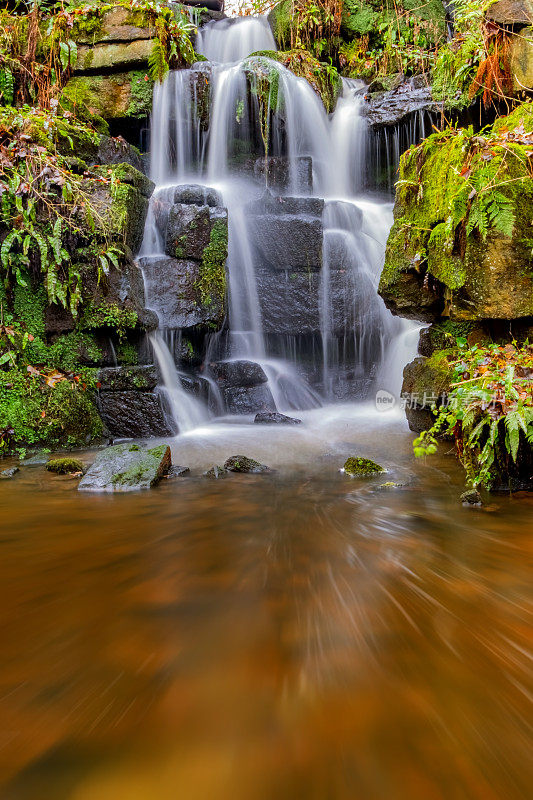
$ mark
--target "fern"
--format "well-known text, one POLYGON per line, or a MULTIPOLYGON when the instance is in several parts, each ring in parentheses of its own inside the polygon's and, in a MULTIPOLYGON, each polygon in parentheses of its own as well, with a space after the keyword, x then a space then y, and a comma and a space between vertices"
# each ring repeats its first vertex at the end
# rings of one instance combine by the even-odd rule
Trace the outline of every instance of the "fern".
POLYGON ((165 51, 159 38, 156 38, 148 60, 150 77, 156 82, 162 82, 168 73, 169 67, 165 52, 165 51))
POLYGON ((499 191, 493 191, 487 201, 486 206, 487 215, 491 225, 505 236, 512 237, 515 223, 515 218, 512 201, 499 191))
POLYGON ((12 105, 14 98, 14 79, 12 71, 9 68, 5 67, 0 69, 0 99, 4 105, 12 105))

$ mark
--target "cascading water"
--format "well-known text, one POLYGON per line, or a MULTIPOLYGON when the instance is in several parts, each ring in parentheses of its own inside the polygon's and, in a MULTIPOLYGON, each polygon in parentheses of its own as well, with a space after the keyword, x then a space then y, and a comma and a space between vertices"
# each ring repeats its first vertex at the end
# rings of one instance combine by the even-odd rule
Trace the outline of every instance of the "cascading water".
MULTIPOLYGON (((164 259, 164 233, 177 185, 187 183, 202 184, 219 195, 228 211, 228 330, 208 339, 201 377, 212 384, 210 407, 219 411, 224 404, 209 373, 212 361, 243 360, 259 363, 267 377, 272 409, 309 409, 329 400, 365 398, 372 384, 398 391, 398 384, 384 375, 383 364, 390 364, 395 341, 408 341, 412 323, 393 318, 376 291, 392 216, 392 204, 363 196, 367 145, 360 81, 345 80, 335 112, 328 117, 320 99, 307 82, 265 57, 247 58, 252 51, 276 48, 266 19, 248 19, 211 23, 198 33, 197 49, 211 61, 171 74, 155 89, 152 123, 151 173, 157 187, 151 202, 141 252, 147 298, 150 305, 155 287, 148 264, 155 259, 164 259), (268 96, 269 108, 264 109, 264 80, 276 75, 276 97, 268 96), (268 147, 268 159, 261 155, 263 141, 268 147)), ((171 367, 175 356, 158 335, 151 342, 165 381, 166 393, 180 432, 206 420, 207 407, 195 399, 186 405, 182 376, 171 367)), ((161 299, 154 305, 163 328, 173 326, 161 299)))

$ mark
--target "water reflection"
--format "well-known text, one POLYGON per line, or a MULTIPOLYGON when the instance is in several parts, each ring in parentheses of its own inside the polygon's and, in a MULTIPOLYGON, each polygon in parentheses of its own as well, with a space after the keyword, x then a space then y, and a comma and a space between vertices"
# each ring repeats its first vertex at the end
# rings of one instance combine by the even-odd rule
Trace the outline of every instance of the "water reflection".
MULTIPOLYGON (((396 424, 344 426, 338 420, 318 430, 309 422, 302 449, 279 432, 233 433, 249 454, 279 467, 275 475, 211 481, 196 477, 168 482, 149 494, 119 497, 78 497, 72 481, 35 470, 0 488, 0 599, 3 611, 0 638, 0 762, 5 800, 166 800, 178 796, 193 800, 258 800, 280 798, 494 799, 527 797, 531 780, 528 719, 530 611, 531 499, 497 498, 489 512, 462 508, 456 504, 462 478, 447 455, 427 465, 412 462, 409 451, 410 436, 396 424), (386 459, 393 479, 406 484, 400 489, 379 488, 382 479, 357 484, 334 470, 355 445, 371 457, 386 459)), ((230 431, 204 436, 203 451, 194 437, 176 442, 176 462, 196 453, 198 471, 228 454, 230 431)))

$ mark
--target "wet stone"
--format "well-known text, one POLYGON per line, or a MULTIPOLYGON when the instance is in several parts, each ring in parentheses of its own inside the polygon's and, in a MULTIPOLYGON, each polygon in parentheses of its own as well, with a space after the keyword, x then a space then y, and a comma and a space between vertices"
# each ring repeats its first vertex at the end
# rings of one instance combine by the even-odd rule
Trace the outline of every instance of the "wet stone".
POLYGON ((82 473, 85 471, 85 467, 84 463, 77 459, 67 457, 63 458, 59 458, 48 461, 46 465, 46 470, 58 474, 65 474, 82 473))
POLYGON ((208 470, 203 473, 202 476, 208 478, 213 479, 217 479, 227 477, 229 473, 229 471, 223 467, 215 465, 208 470))
POLYGON ((263 411, 276 411, 275 403, 269 388, 265 383, 261 385, 249 387, 229 387, 224 390, 224 399, 226 406, 228 412, 234 414, 251 414, 263 411))
POLYGON ((256 415, 253 423, 260 424, 279 424, 292 425, 301 424, 301 419, 293 418, 277 412, 261 412, 256 415))
POLYGON ((254 474, 260 474, 272 472, 271 468, 243 455, 236 455, 227 459, 224 465, 225 469, 231 472, 254 474))
POLYGON ((8 479, 12 479, 19 471, 19 467, 13 467, 4 470, 0 472, 0 479, 4 480, 8 479))
POLYGON ((460 499, 463 505, 470 506, 482 506, 482 499, 480 493, 474 489, 470 489, 461 494, 460 499))
POLYGON ((384 473, 386 470, 376 463, 369 459, 361 457, 349 457, 343 466, 344 473, 352 477, 364 477, 384 473))
POLYGON ((190 471, 189 467, 173 465, 168 471, 165 477, 168 479, 178 478, 179 477, 183 477, 187 475, 190 475, 190 471))
POLYGON ((217 382, 226 386, 248 387, 255 386, 268 382, 268 378, 261 366, 255 362, 243 360, 229 361, 217 362, 210 364, 210 368, 217 382))
POLYGON ((170 447, 164 444, 153 448, 130 443, 108 447, 97 455, 96 459, 78 486, 79 491, 98 492, 128 492, 151 488, 159 482, 169 470, 171 466, 171 454, 170 447))

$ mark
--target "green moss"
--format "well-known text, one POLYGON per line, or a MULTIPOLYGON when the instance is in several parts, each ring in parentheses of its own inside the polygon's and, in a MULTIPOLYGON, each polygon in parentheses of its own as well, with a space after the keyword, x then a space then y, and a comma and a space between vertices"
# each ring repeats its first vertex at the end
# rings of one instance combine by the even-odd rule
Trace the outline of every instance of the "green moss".
POLYGON ((111 328, 117 332, 119 337, 123 337, 128 329, 133 329, 137 326, 138 320, 138 315, 133 309, 123 308, 113 303, 107 303, 103 302, 94 306, 91 303, 85 311, 79 324, 82 330, 88 330, 104 328, 111 328))
POLYGON ((46 470, 59 474, 67 474, 84 472, 85 466, 82 462, 76 459, 66 457, 64 458, 59 458, 48 461, 46 465, 46 470))
POLYGON ((45 311, 48 304, 45 288, 41 285, 33 287, 23 287, 16 283, 13 292, 13 310, 17 318, 23 322, 28 332, 35 337, 43 337, 45 330, 45 311))
POLYGON ((145 72, 136 71, 131 73, 131 81, 130 100, 126 114, 127 117, 139 118, 148 116, 152 111, 153 90, 154 82, 145 72))
POLYGON ((226 261, 228 253, 228 233, 227 222, 222 220, 216 220, 211 232, 209 245, 204 250, 199 272, 199 276, 195 284, 195 288, 199 292, 202 306, 221 305, 222 313, 225 306, 226 288, 226 261))
POLYGON ((349 457, 345 463, 343 468, 345 473, 353 477, 363 477, 383 473, 386 471, 381 466, 369 459, 358 457, 349 457))
POLYGON ((292 0, 283 0, 272 9, 269 15, 269 19, 273 32, 274 37, 280 49, 285 49, 290 46, 291 40, 292 3, 292 0))
MULTIPOLYGON (((42 384, 39 380, 31 376, 23 369, 0 372, 0 428, 12 427, 13 431, 13 442, 14 446, 37 445, 49 447, 66 446, 83 446, 102 435, 103 427, 96 408, 95 392, 88 386, 85 390, 81 384, 62 381, 53 388, 42 384)), ((87 371, 83 377, 90 382, 91 375, 87 371)))
MULTIPOLYGON (((116 486, 125 486, 138 484, 153 476, 154 466, 163 460, 168 450, 168 445, 162 445, 147 450, 139 461, 127 469, 113 475, 111 481, 116 486)), ((137 445, 131 445, 128 451, 140 451, 141 448, 137 445)))
POLYGON ((116 348, 117 359, 120 364, 130 366, 137 365, 139 360, 138 353, 136 346, 126 341, 121 341, 116 348))

